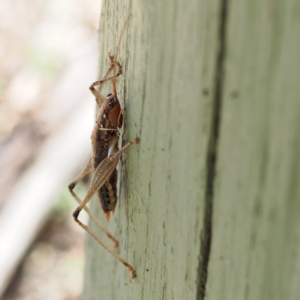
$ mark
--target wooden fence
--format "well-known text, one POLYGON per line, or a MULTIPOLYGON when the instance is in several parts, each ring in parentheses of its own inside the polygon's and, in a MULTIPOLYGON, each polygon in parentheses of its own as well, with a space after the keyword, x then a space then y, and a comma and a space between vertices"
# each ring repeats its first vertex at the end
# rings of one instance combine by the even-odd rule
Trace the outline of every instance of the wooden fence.
MULTIPOLYGON (((228 1, 224 0, 124 1, 104 1, 100 29, 100 78, 108 67, 107 51, 114 51, 123 25, 127 16, 132 14, 121 44, 119 59, 123 66, 123 74, 118 80, 119 97, 125 107, 125 125, 123 143, 137 136, 141 138, 140 145, 131 147, 123 158, 119 172, 121 181, 118 207, 109 227, 121 243, 118 252, 136 267, 137 276, 133 284, 129 283, 129 272, 90 238, 87 244, 87 259, 83 299, 107 299, 154 300, 158 299, 257 300, 299 299, 300 291, 300 2, 296 0, 278 0, 228 1)), ((92 207, 104 221, 95 200, 92 207)))

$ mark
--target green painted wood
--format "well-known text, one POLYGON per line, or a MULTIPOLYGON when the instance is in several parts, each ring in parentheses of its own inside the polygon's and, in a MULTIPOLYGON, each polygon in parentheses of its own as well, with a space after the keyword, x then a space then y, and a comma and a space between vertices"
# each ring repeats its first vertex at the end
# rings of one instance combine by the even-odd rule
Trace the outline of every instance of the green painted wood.
MULTIPOLYGON (((300 272, 300 190, 299 186, 300 122, 300 5, 297 0, 211 1, 104 1, 100 33, 100 75, 108 68, 107 50, 114 51, 121 29, 128 14, 133 14, 121 44, 120 59, 125 72, 118 80, 119 98, 125 101, 125 127, 123 143, 139 135, 142 144, 130 148, 124 157, 120 169, 120 195, 117 210, 108 227, 120 241, 119 253, 135 266, 138 275, 133 284, 129 284, 129 272, 88 237, 87 258, 83 299, 203 299, 204 286, 207 300, 280 299, 298 299, 300 294, 299 286, 300 272), (212 239, 209 245, 211 224, 212 239), (208 270, 204 267, 207 259, 208 270), (212 220, 209 213, 212 207, 212 220)), ((105 224, 95 200, 91 205, 105 224)))
POLYGON ((293 300, 300 299, 300 136, 300 2, 296 0, 268 1, 269 0, 239 1, 227 1, 226 37, 224 65, 226 75, 223 82, 222 105, 215 188, 213 204, 213 236, 206 291, 208 300, 257 299, 286 299, 293 300))
MULTIPOLYGON (((157 1, 104 1, 100 31, 100 74, 104 74, 108 66, 107 51, 114 51, 121 29, 128 14, 133 14, 125 32, 120 51, 120 61, 123 65, 123 74, 118 80, 119 99, 125 100, 125 125, 124 140, 128 141, 136 136, 141 137, 141 145, 132 147, 126 154, 120 172, 122 178, 119 201, 115 214, 108 226, 120 242, 119 253, 136 267, 137 277, 133 284, 129 284, 129 272, 92 240, 88 238, 84 294, 83 299, 195 299, 198 291, 200 248, 200 237, 205 209, 206 160, 210 136, 214 93, 216 61, 218 47, 219 1, 157 1)), ((91 206, 99 212, 96 201, 91 206)), ((103 216, 98 212, 99 219, 105 223, 103 216)))

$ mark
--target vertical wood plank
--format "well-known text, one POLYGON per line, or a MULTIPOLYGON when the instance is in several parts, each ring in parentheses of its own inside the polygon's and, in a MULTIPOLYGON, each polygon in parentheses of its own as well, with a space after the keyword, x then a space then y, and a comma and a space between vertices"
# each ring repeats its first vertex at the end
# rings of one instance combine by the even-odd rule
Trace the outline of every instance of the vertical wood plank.
MULTIPOLYGON (((158 1, 104 1, 100 33, 100 78, 108 68, 107 54, 108 49, 114 51, 121 29, 128 14, 133 14, 125 32, 120 51, 120 61, 123 65, 123 76, 118 79, 119 98, 125 101, 125 130, 123 139, 127 141, 138 135, 141 139, 141 144, 130 149, 125 156, 120 172, 122 179, 118 207, 109 227, 114 232, 120 243, 119 253, 136 267, 137 277, 133 284, 129 284, 129 272, 102 249, 92 240, 88 238, 86 277, 83 299, 195 299, 198 292, 200 249, 200 239, 205 211, 205 197, 207 165, 206 160, 211 131, 216 64, 218 48, 219 1, 158 1)), ((94 200, 93 209, 97 210, 97 204, 94 200)), ((100 220, 105 219, 98 213, 100 220)))
POLYGON ((224 65, 225 69, 224 86, 222 98, 221 127, 218 151, 213 218, 213 238, 208 272, 207 299, 279 299, 299 299, 300 291, 299 279, 300 275, 300 159, 300 99, 300 57, 300 5, 299 1, 234 1, 227 1, 227 16, 225 53, 224 65))
MULTIPOLYGON (((121 182, 118 209, 110 227, 120 241, 119 253, 135 265, 138 277, 132 285, 128 284, 129 273, 92 240, 88 239, 86 278, 83 299, 197 299, 203 299, 203 293, 199 289, 199 280, 206 270, 203 266, 203 234, 209 197, 212 202, 212 241, 209 256, 205 299, 297 299, 299 293, 300 245, 299 137, 300 103, 299 99, 300 59, 300 28, 299 3, 295 0, 279 1, 189 1, 177 1, 132 2, 128 1, 104 1, 101 29, 100 75, 107 69, 106 51, 114 49, 124 21, 130 12, 132 17, 121 45, 120 60, 124 68, 124 74, 118 82, 120 100, 125 100, 125 128, 123 142, 137 136, 141 137, 141 144, 130 149, 124 158, 120 171, 121 182), (215 152, 214 164, 209 164, 210 153, 215 152), (213 189, 210 196, 208 190, 212 183, 213 189), (213 120, 217 114, 219 123, 213 120)), ((98 209, 95 200, 92 208, 98 209)))

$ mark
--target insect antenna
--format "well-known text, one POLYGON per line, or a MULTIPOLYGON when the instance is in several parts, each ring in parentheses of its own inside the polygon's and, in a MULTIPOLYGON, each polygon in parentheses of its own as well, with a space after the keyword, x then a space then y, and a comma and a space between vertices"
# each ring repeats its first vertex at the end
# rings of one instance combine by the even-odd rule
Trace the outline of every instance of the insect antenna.
MULTIPOLYGON (((123 26, 123 28, 120 35, 117 47, 116 49, 116 53, 114 58, 113 71, 114 76, 116 75, 116 65, 118 64, 119 67, 119 64, 117 63, 119 51, 122 38, 127 24, 131 16, 131 14, 129 14, 123 26)), ((112 80, 113 90, 115 94, 116 92, 116 78, 115 76, 114 79, 112 80)))
POLYGON ((125 29, 130 17, 131 17, 131 14, 129 14, 123 26, 123 28, 120 35, 118 43, 116 52, 115 57, 116 62, 118 58, 118 55, 120 47, 121 42, 125 29))

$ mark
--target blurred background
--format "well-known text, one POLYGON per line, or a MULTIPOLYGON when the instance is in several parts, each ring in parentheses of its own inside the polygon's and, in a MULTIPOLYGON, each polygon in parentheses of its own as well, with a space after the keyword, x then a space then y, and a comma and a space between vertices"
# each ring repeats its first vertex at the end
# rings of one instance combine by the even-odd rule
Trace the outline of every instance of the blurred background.
MULTIPOLYGON (((0 171, 0 298, 5 300, 20 299, 78 299, 82 290, 84 262, 83 252, 84 242, 84 233, 73 220, 71 215, 76 206, 75 201, 69 195, 67 187, 87 161, 91 150, 90 135, 94 123, 95 103, 88 87, 97 77, 97 46, 98 38, 97 31, 100 15, 101 1, 85 0, 51 0, 0 0, 0 171)), ((84 194, 84 188, 78 187, 80 196, 84 194)))

